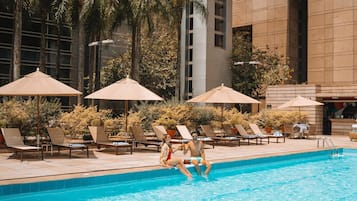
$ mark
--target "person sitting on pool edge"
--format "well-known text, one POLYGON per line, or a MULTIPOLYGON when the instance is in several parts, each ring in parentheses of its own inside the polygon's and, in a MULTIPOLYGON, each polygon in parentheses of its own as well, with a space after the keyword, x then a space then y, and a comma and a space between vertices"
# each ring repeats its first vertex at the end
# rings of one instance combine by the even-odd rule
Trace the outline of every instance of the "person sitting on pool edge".
POLYGON ((198 140, 198 136, 197 133, 193 133, 192 136, 193 140, 192 140, 185 146, 183 151, 185 155, 189 149, 190 150, 191 156, 191 162, 195 167, 196 170, 199 175, 201 175, 201 170, 199 166, 200 163, 206 166, 205 175, 206 177, 210 173, 211 167, 211 166, 210 162, 206 160, 206 158, 204 150, 204 146, 203 142, 198 140))
POLYGON ((172 157, 172 153, 173 153, 177 150, 173 150, 173 149, 170 142, 171 138, 169 135, 165 135, 164 139, 163 137, 163 142, 161 147, 160 164, 164 167, 170 167, 175 166, 188 178, 192 178, 192 174, 189 171, 185 166, 182 159, 180 158, 172 157))

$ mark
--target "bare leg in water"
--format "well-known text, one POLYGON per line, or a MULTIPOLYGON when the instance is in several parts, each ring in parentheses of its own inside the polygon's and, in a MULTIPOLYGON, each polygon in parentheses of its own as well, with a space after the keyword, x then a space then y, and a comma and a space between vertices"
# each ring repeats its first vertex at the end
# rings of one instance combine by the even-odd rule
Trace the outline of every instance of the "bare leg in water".
POLYGON ((169 165, 172 166, 176 166, 181 172, 183 174, 188 178, 192 178, 192 175, 185 166, 182 160, 183 159, 176 158, 172 158, 167 161, 168 166, 169 165))

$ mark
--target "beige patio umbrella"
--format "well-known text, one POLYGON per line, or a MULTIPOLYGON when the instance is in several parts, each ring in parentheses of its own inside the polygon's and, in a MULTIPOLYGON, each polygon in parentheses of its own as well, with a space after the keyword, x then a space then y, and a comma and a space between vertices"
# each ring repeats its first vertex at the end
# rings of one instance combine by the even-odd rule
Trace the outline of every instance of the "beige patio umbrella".
POLYGON ((191 102, 212 103, 218 103, 222 105, 221 110, 221 114, 222 120, 223 122, 223 112, 224 104, 226 103, 231 104, 238 103, 247 104, 260 103, 260 102, 235 90, 231 88, 227 87, 222 83, 221 86, 212 89, 202 94, 187 101, 187 102, 191 102))
POLYGON ((40 72, 38 68, 34 73, 30 73, 19 79, 0 87, 0 96, 35 96, 37 100, 37 145, 39 145, 40 129, 40 109, 39 105, 40 100, 40 96, 78 96, 82 94, 81 92, 76 90, 61 82, 44 73, 40 72))
POLYGON ((298 95, 298 96, 292 99, 287 102, 286 102, 278 107, 279 109, 283 108, 292 107, 298 107, 299 113, 299 121, 300 119, 300 107, 311 106, 319 106, 324 104, 322 103, 302 97, 303 96, 298 95))
POLYGON ((127 78, 122 79, 108 86, 94 92, 85 97, 87 99, 91 99, 114 100, 124 100, 125 102, 125 131, 127 132, 128 121, 127 119, 128 105, 128 101, 131 100, 151 100, 156 101, 156 100, 160 101, 164 99, 162 98, 143 86, 138 83, 138 82, 127 77, 127 78))

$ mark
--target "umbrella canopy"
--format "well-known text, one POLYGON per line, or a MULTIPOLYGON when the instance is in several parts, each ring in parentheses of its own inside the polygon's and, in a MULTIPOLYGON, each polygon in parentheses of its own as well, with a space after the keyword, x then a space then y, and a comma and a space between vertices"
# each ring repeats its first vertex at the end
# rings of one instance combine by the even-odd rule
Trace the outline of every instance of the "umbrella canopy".
POLYGON ((35 72, 28 74, 21 78, 5 85, 0 88, 0 96, 36 96, 37 98, 37 142, 39 145, 39 137, 40 119, 39 96, 77 96, 83 93, 76 90, 61 82, 44 73, 40 72, 38 68, 35 72))
POLYGON ((298 107, 299 113, 299 122, 301 117, 300 111, 300 107, 315 106, 320 106, 324 104, 322 103, 302 97, 303 96, 298 95, 298 96, 283 104, 278 107, 279 109, 283 108, 294 107, 298 107))
POLYGON ((81 94, 81 92, 76 90, 46 74, 41 72, 38 69, 34 72, 26 75, 22 78, 19 79, 0 87, 0 95, 5 96, 76 96, 81 94))
POLYGON ((222 83, 221 86, 212 89, 202 94, 187 101, 187 102, 191 102, 212 103, 219 103, 222 105, 221 109, 222 129, 223 127, 223 107, 225 103, 230 103, 228 104, 236 103, 249 104, 256 103, 260 103, 260 102, 235 90, 231 88, 227 87, 222 83))
POLYGON ((128 101, 131 100, 158 100, 160 101, 164 99, 162 98, 143 86, 138 83, 138 82, 127 77, 99 90, 94 92, 84 98, 91 99, 114 100, 124 100, 125 102, 125 111, 126 126, 125 128, 127 133, 127 121, 128 101))
POLYGON ((279 108, 296 107, 313 106, 317 106, 322 105, 324 104, 313 100, 312 100, 305 98, 299 95, 298 96, 283 104, 278 107, 279 108))
POLYGON ((252 98, 232 89, 233 88, 226 87, 222 82, 221 86, 212 89, 202 94, 187 101, 188 102, 192 102, 213 103, 241 103, 245 104, 256 103, 260 103, 260 102, 252 98))

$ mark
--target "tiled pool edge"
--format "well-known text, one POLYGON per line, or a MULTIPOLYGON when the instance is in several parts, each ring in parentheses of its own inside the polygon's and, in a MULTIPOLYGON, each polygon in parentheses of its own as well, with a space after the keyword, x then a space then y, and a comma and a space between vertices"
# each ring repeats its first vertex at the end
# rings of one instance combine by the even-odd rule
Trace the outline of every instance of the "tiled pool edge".
MULTIPOLYGON (((4 185, 0 186, 0 195, 7 195, 23 193, 35 192, 56 189, 70 188, 72 187, 85 186, 105 184, 120 181, 128 181, 137 180, 155 177, 166 177, 172 175, 180 174, 179 171, 172 169, 158 169, 154 170, 147 170, 143 171, 126 173, 118 174, 113 174, 98 176, 90 176, 83 178, 76 178, 57 180, 40 182, 28 183, 16 184, 4 185)), ((275 162, 285 160, 299 159, 303 158, 320 156, 324 155, 328 156, 331 151, 329 150, 320 150, 316 151, 301 153, 297 153, 285 155, 277 156, 273 156, 251 159, 240 160, 236 161, 214 163, 213 165, 215 169, 219 169, 224 168, 235 166, 246 166, 254 164, 258 164, 271 162, 275 162)), ((341 153, 345 150, 351 150, 357 153, 357 149, 339 148, 339 152, 341 153)))

